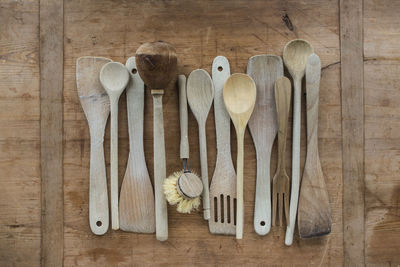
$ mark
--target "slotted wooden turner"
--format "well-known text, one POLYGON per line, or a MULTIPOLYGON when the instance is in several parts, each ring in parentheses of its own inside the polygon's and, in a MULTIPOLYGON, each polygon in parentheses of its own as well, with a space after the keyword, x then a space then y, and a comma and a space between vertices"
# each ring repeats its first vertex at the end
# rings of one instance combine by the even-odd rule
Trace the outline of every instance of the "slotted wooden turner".
POLYGON ((235 219, 236 209, 236 175, 231 156, 230 137, 230 118, 223 101, 223 89, 225 82, 230 77, 230 68, 228 60, 224 56, 219 56, 214 59, 212 67, 212 77, 215 91, 214 100, 214 107, 217 148, 217 156, 216 165, 210 187, 210 194, 211 216, 209 223, 209 229, 211 233, 216 234, 235 235, 236 231, 236 223, 235 219))

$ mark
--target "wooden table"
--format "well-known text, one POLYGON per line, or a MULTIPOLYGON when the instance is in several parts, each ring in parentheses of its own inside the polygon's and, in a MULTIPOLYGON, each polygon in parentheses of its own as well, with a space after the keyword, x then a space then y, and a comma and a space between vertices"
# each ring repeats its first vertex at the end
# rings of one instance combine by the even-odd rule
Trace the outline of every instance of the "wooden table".
MULTIPOLYGON (((400 95, 399 91, 400 63, 399 59, 400 43, 400 2, 387 0, 377 1, 369 0, 239 1, 123 1, 31 0, 21 1, 1 0, 0 8, 0 266, 137 266, 157 264, 170 265, 234 266, 276 265, 321 266, 395 266, 400 264, 400 95), (296 234, 292 247, 284 247, 284 229, 275 228, 263 238, 254 233, 252 223, 256 170, 255 153, 250 134, 245 134, 245 218, 244 239, 211 235, 199 212, 189 215, 180 215, 169 206, 169 241, 162 243, 156 241, 155 236, 109 230, 105 236, 95 236, 90 231, 88 221, 89 136, 88 127, 77 95, 75 79, 75 62, 78 57, 87 55, 104 56, 124 63, 128 57, 133 55, 140 44, 147 41, 162 40, 172 43, 178 49, 180 73, 189 74, 192 69, 201 68, 210 71, 213 58, 219 54, 229 58, 232 73, 244 72, 250 56, 264 53, 281 55, 284 45, 293 38, 304 38, 311 42, 323 65, 320 96, 319 129, 319 146, 322 165, 329 191, 333 220, 332 232, 328 237, 312 240, 300 240, 296 234)), ((180 168, 179 151, 178 91, 168 90, 164 98, 166 134, 167 173, 180 168)), ((119 120, 119 171, 120 183, 124 173, 128 154, 126 99, 124 95, 120 101, 119 120)), ((147 163, 152 177, 152 96, 146 92, 145 150, 147 163)), ((216 153, 214 119, 212 110, 207 125, 209 174, 212 178, 216 153)), ((190 113, 189 128, 192 168, 199 170, 197 124, 190 113)), ((305 157, 305 117, 303 113, 302 140, 302 164, 305 157)), ((105 141, 107 167, 109 167, 109 127, 105 141)), ((276 165, 276 146, 273 151, 272 172, 276 165)), ((287 157, 290 163, 291 148, 289 141, 287 157)), ((232 144, 237 142, 232 127, 232 144)), ((232 145, 233 156, 236 160, 236 146, 232 145)))

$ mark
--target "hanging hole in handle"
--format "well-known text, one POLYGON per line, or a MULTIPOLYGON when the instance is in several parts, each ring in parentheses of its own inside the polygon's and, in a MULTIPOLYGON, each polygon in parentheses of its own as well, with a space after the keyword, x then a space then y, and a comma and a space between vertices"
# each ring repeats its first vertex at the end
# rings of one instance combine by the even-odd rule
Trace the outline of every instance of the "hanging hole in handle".
POLYGON ((102 226, 102 222, 101 221, 97 221, 96 224, 99 228, 100 227, 102 226))
POLYGON ((261 221, 260 224, 261 226, 265 226, 265 221, 261 221))
POLYGON ((220 65, 218 68, 218 72, 219 70, 221 72, 223 69, 222 65, 221 67, 220 65))
POLYGON ((133 68, 131 72, 133 73, 131 74, 136 74, 137 73, 137 69, 135 68, 133 68))

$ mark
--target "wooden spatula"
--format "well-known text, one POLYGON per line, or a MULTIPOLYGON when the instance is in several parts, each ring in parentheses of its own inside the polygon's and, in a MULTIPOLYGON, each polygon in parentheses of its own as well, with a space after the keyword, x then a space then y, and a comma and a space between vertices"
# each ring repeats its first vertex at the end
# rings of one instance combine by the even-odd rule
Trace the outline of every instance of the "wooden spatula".
POLYGON ((249 122, 249 127, 255 146, 257 157, 257 176, 255 201, 254 222, 254 228, 257 234, 261 235, 265 235, 270 231, 271 223, 271 203, 270 180, 270 159, 272 147, 278 130, 276 116, 276 111, 274 93, 274 84, 277 78, 283 76, 283 64, 280 56, 270 55, 258 55, 250 58, 248 63, 247 70, 248 75, 253 78, 257 89, 257 98, 253 114, 249 122))
POLYGON ((91 148, 90 149, 90 174, 89 197, 89 217, 90 227, 93 233, 97 235, 102 235, 107 232, 109 225, 109 213, 107 187, 106 172, 103 143, 104 139, 104 134, 107 121, 110 111, 110 103, 109 98, 99 79, 99 74, 102 67, 107 63, 113 61, 109 59, 98 57, 82 57, 77 59, 76 68, 76 76, 77 88, 81 104, 89 124, 91 148))
POLYGON ((120 226, 121 230, 125 231, 143 233, 154 233, 155 227, 154 194, 145 160, 143 141, 144 105, 144 84, 137 71, 136 66, 135 57, 130 57, 126 63, 126 67, 130 73, 130 82, 126 88, 127 100, 128 123, 129 137, 129 154, 126 172, 121 187, 119 208, 120 222, 120 226))
POLYGON ((298 217, 298 227, 301 238, 308 238, 325 235, 331 233, 331 215, 329 203, 329 199, 319 157, 318 148, 318 116, 319 88, 321 69, 321 63, 319 57, 315 54, 311 54, 308 58, 306 66, 306 90, 307 94, 306 98, 307 106, 307 152, 306 161, 301 184, 301 188, 299 200, 298 217))
POLYGON ((210 187, 210 194, 211 216, 209 223, 209 229, 211 233, 216 234, 235 235, 236 231, 235 213, 236 199, 236 175, 231 156, 230 135, 230 118, 223 102, 223 88, 226 81, 230 75, 230 66, 228 61, 224 56, 219 56, 214 59, 212 67, 212 77, 215 91, 214 100, 214 107, 216 134, 217 150, 217 157, 216 164, 210 187))

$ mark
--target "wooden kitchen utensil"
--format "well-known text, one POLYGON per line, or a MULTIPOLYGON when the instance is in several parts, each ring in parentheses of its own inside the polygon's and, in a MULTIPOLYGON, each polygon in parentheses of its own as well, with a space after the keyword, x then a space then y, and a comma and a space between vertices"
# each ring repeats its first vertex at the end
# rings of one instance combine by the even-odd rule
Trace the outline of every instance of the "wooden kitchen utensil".
POLYGON ((120 193, 119 210, 120 226, 121 230, 125 231, 143 233, 155 233, 155 227, 154 193, 146 164, 143 143, 144 105, 144 84, 137 71, 135 57, 129 57, 125 65, 130 74, 130 81, 126 89, 127 101, 128 128, 129 134, 129 153, 126 171, 123 180, 120 193))
POLYGON ((216 134, 217 152, 217 157, 216 164, 210 187, 211 217, 209 221, 209 228, 211 233, 216 234, 235 235, 236 231, 236 223, 235 219, 236 209, 236 175, 231 155, 230 136, 230 118, 223 102, 223 88, 226 81, 230 75, 230 66, 228 61, 224 56, 219 56, 214 59, 212 67, 212 77, 215 91, 214 100, 214 107, 216 134))
POLYGON ((161 41, 146 43, 140 46, 136 53, 136 58, 137 68, 140 76, 146 85, 151 89, 151 93, 153 97, 153 110, 154 166, 154 183, 155 199, 156 221, 156 236, 158 240, 163 241, 168 240, 168 228, 167 205, 164 193, 162 187, 163 182, 166 177, 165 146, 162 102, 162 98, 164 91, 172 81, 176 80, 177 70, 177 58, 175 48, 169 44, 161 41))
POLYGON ((236 239, 242 239, 243 235, 243 216, 244 212, 243 197, 243 181, 244 139, 245 130, 249 119, 253 111, 256 100, 256 86, 251 77, 245 74, 241 74, 237 73, 230 76, 225 83, 223 91, 223 97, 226 108, 234 124, 236 131, 238 145, 237 164, 237 211, 236 234, 236 239))
POLYGON ((129 81, 129 74, 125 66, 118 62, 109 62, 103 66, 100 72, 100 81, 107 93, 110 99, 111 113, 111 148, 110 152, 111 166, 111 177, 110 181, 111 191, 111 212, 112 230, 119 230, 118 197, 118 102, 121 94, 125 88, 129 81))
POLYGON ((301 106, 301 82, 305 72, 305 68, 307 59, 310 54, 313 53, 313 48, 307 41, 298 39, 288 42, 284 49, 283 56, 284 62, 293 79, 294 83, 293 112, 293 133, 292 137, 293 141, 292 148, 292 173, 291 194, 290 205, 289 224, 286 231, 285 244, 289 246, 293 241, 293 237, 296 218, 300 181, 300 152, 301 106))
POLYGON ((204 219, 206 220, 210 220, 210 210, 209 187, 208 174, 207 151, 206 134, 205 130, 207 117, 213 101, 214 93, 214 87, 210 76, 204 69, 198 69, 191 72, 187 81, 187 96, 189 105, 198 123, 199 131, 201 174, 203 185, 203 194, 202 192, 204 219))
POLYGON ((270 231, 271 223, 271 218, 270 161, 272 148, 278 129, 276 117, 276 111, 274 95, 274 85, 277 78, 283 76, 283 64, 280 56, 270 55, 259 55, 250 57, 247 68, 247 74, 252 77, 256 85, 257 91, 257 98, 253 114, 249 121, 249 128, 255 145, 257 158, 257 176, 255 202, 254 221, 254 228, 257 234, 261 235, 265 235, 270 231))
POLYGON ((290 185, 290 180, 286 172, 285 156, 288 121, 291 97, 291 84, 289 79, 282 76, 276 80, 274 88, 278 125, 278 162, 276 172, 272 181, 272 204, 273 209, 272 216, 272 224, 274 227, 276 223, 277 205, 279 208, 279 225, 283 226, 283 209, 285 212, 286 224, 289 225, 289 207, 290 185))
POLYGON ((82 107, 88 121, 90 134, 90 171, 89 194, 89 221, 92 232, 97 235, 102 235, 107 232, 109 224, 109 216, 106 171, 104 155, 104 149, 103 145, 105 128, 110 111, 110 102, 106 92, 102 86, 99 79, 99 74, 102 67, 111 60, 106 58, 96 57, 79 57, 76 63, 76 75, 77 89, 82 107))
POLYGON ((185 75, 178 75, 179 99, 180 129, 181 142, 180 143, 180 155, 183 165, 183 170, 174 173, 164 180, 163 187, 164 193, 169 204, 177 206, 177 211, 181 213, 190 213, 193 209, 197 209, 200 204, 200 196, 203 190, 203 185, 201 179, 196 174, 191 172, 188 162, 189 156, 188 125, 187 97, 186 90, 186 79, 185 75))
POLYGON ((303 174, 299 199, 298 218, 298 227, 301 238, 308 238, 325 235, 330 233, 332 223, 329 202, 329 198, 321 166, 318 150, 318 115, 319 89, 321 70, 321 63, 319 57, 315 54, 311 54, 308 58, 306 66, 306 83, 307 123, 307 152, 306 161, 303 174))

